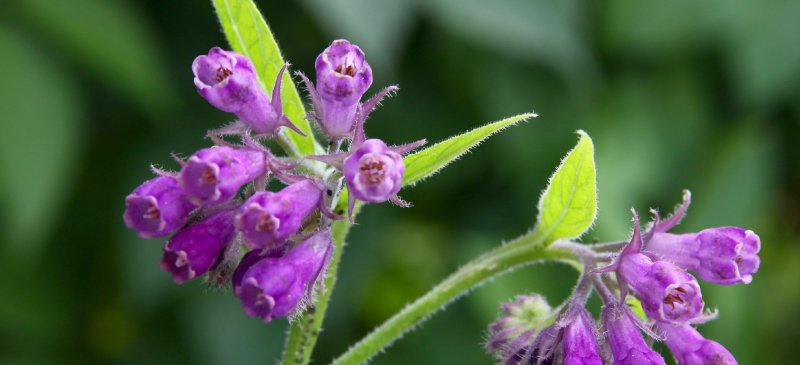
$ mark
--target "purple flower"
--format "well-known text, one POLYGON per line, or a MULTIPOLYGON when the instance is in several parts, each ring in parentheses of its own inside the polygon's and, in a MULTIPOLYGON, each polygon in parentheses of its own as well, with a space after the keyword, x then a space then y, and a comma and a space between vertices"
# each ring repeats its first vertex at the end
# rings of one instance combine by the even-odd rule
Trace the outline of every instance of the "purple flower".
POLYGON ((321 203, 324 189, 312 180, 305 179, 292 184, 277 193, 266 191, 258 191, 244 203, 236 216, 235 225, 243 234, 247 246, 253 249, 260 249, 273 247, 282 243, 299 229, 304 219, 310 215, 321 203))
POLYGON ((575 312, 564 329, 563 336, 563 348, 562 353, 564 365, 603 365, 603 361, 599 354, 599 349, 594 328, 594 322, 585 308, 581 307, 575 310, 575 312))
POLYGON ((187 198, 179 186, 178 182, 174 177, 160 176, 145 182, 134 190, 131 194, 126 197, 126 210, 123 216, 124 221, 129 228, 136 230, 142 238, 163 237, 179 229, 184 224, 189 213, 193 210, 194 206, 187 198))
POLYGON ((198 151, 187 160, 180 173, 179 177, 180 185, 193 202, 198 204, 211 205, 226 201, 233 197, 243 185, 247 184, 266 171, 265 155, 263 152, 250 149, 241 149, 237 150, 226 146, 217 146, 198 151))
POLYGON ((332 240, 330 230, 326 229, 316 233, 290 250, 281 257, 275 257, 267 256, 254 263, 252 255, 245 264, 251 265, 242 276, 234 274, 234 288, 236 295, 241 299, 244 312, 250 316, 262 318, 264 322, 268 322, 275 318, 288 315, 295 311, 301 304, 309 300, 314 286, 318 279, 323 278, 332 250, 332 240))
POLYGON ((630 253, 622 255, 617 273, 639 295, 644 310, 649 317, 661 322, 686 323, 699 315, 702 311, 704 305, 699 286, 695 278, 684 270, 669 262, 660 260, 656 261, 641 253, 630 253))
POLYGON ((350 155, 344 159, 342 169, 350 193, 356 198, 363 201, 376 203, 386 201, 395 196, 401 187, 405 168, 403 160, 400 154, 392 150, 382 141, 378 139, 370 139, 365 141, 350 155))
POLYGON ((241 285, 243 277, 253 265, 266 258, 281 258, 286 252, 285 247, 265 250, 251 250, 242 257, 231 278, 231 283, 235 292, 241 285))
POLYGON ((272 101, 269 99, 260 87, 254 66, 248 58, 237 53, 214 47, 205 55, 197 56, 192 65, 192 69, 195 76, 194 82, 200 95, 204 97, 211 105, 223 111, 235 113, 242 123, 261 134, 274 134, 277 129, 282 126, 290 127, 301 135, 304 134, 283 115, 280 90, 282 78, 286 65, 279 71, 273 89, 272 101))
POLYGON ((223 50, 218 47, 213 47, 207 55, 197 56, 192 65, 192 70, 195 76, 194 82, 200 95, 204 97, 211 105, 225 112, 238 112, 244 105, 257 99, 262 92, 258 86, 258 82, 255 70, 251 61, 238 53, 223 50))
POLYGON ((363 51, 357 46, 346 40, 336 40, 317 57, 315 66, 317 79, 315 89, 319 99, 315 107, 317 120, 321 128, 334 139, 342 139, 352 135, 355 115, 361 98, 372 83, 372 71, 365 59, 363 51))
POLYGON ((659 354, 648 347, 638 329, 630 317, 630 312, 619 303, 611 303, 604 306, 601 316, 603 326, 606 332, 606 338, 612 354, 614 365, 640 365, 657 364, 664 365, 665 361, 659 354))
POLYGON ((677 364, 682 365, 737 365, 738 363, 729 351, 717 342, 706 339, 695 329, 689 325, 676 326, 666 325, 660 325, 659 328, 664 332, 666 344, 675 357, 677 364))
POLYGON ((163 270, 171 273, 174 281, 179 284, 204 274, 216 263, 219 256, 233 238, 235 233, 233 222, 234 211, 223 211, 212 215, 197 223, 189 226, 176 233, 165 245, 163 257, 160 266, 163 270))
POLYGON ((682 268, 693 271, 702 279, 714 283, 726 285, 740 283, 750 283, 753 275, 759 268, 760 260, 757 254, 760 249, 760 238, 752 231, 736 227, 721 227, 707 229, 697 233, 675 234, 656 232, 646 244, 646 250, 655 254, 663 259, 671 262, 682 268))

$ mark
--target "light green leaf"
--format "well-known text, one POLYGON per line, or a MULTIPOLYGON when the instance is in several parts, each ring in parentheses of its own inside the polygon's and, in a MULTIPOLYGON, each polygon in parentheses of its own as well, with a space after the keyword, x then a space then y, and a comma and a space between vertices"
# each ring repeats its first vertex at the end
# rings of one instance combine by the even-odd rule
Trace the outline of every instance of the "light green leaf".
POLYGON ((526 113, 488 124, 459 135, 455 136, 422 150, 405 157, 404 161, 406 168, 404 177, 403 186, 411 185, 434 174, 451 162, 457 159, 472 148, 478 145, 492 135, 506 128, 529 118, 537 117, 536 113, 526 113))
MULTIPOLYGON (((273 86, 279 69, 284 65, 285 61, 281 54, 277 44, 264 18, 259 11, 252 0, 212 0, 225 34, 234 51, 243 54, 252 60, 257 71, 262 88, 266 89, 273 86)), ((307 136, 303 137, 283 127, 279 137, 288 153, 294 156, 298 156, 323 153, 322 149, 315 141, 308 122, 305 118, 306 113, 297 89, 288 72, 284 76, 281 89, 284 112, 292 122, 296 124, 307 136)))
POLYGON ((543 238, 546 245, 558 239, 576 238, 585 232, 592 224, 596 216, 597 205, 596 178, 593 143, 590 137, 583 131, 578 131, 580 139, 575 148, 569 152, 550 179, 549 185, 542 194, 538 207, 539 214, 534 232, 535 236, 543 238))

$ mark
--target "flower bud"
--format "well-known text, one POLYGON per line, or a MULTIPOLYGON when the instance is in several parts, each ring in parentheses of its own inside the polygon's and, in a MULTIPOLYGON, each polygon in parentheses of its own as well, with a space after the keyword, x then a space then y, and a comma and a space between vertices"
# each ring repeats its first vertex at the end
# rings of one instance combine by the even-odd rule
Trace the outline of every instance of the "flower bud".
POLYGON ((237 193, 242 186, 250 182, 266 171, 265 156, 263 152, 250 149, 241 149, 237 150, 226 146, 216 146, 198 151, 187 160, 179 175, 180 185, 192 201, 198 204, 211 205, 229 200, 237 193))
POLYGON ((342 169, 350 193, 356 198, 363 201, 377 203, 386 201, 395 196, 401 187, 405 168, 403 160, 400 154, 389 149, 384 142, 378 139, 368 139, 354 152, 344 160, 342 169))
POLYGON ((177 232, 165 245, 163 257, 160 266, 163 270, 171 273, 174 281, 179 284, 204 274, 216 263, 219 256, 233 238, 235 233, 233 222, 234 213, 230 211, 224 211, 212 215, 197 223, 189 226, 177 232))
POLYGON ((131 194, 126 197, 126 209, 123 218, 128 227, 137 231, 142 238, 163 237, 179 229, 185 222, 187 217, 194 207, 180 188, 178 182, 175 178, 167 176, 160 176, 145 182, 134 190, 131 194))
POLYGON ((606 333, 606 338, 613 357, 613 365, 665 365, 665 361, 659 354, 648 347, 642 335, 630 317, 630 313, 619 303, 610 303, 603 308, 601 316, 604 329, 606 333))
POLYGON ((658 321, 680 324, 686 323, 701 314, 704 305, 699 286, 695 278, 684 270, 667 261, 659 260, 655 262, 646 255, 639 253, 627 253, 620 258, 617 274, 638 294, 645 312, 649 317, 658 321))
POLYGON ((323 189, 311 180, 302 180, 288 186, 279 192, 261 191, 257 192, 244 203, 236 216, 235 225, 243 234, 247 246, 253 249, 259 249, 275 247, 297 232, 305 218, 309 216, 320 203, 323 196, 323 189))
POLYGON ((518 295, 513 301, 502 304, 502 315, 496 321, 489 325, 489 332, 490 336, 486 344, 487 350, 491 352, 501 352, 515 339, 525 332, 533 330, 540 330, 551 323, 554 318, 554 314, 545 297, 537 294, 532 295, 518 295))
POLYGON ((571 319, 569 318, 563 333, 563 348, 562 353, 563 361, 563 365, 603 365, 603 361, 600 356, 594 324, 593 320, 585 308, 581 307, 576 310, 571 319))
POLYGON ((759 270, 760 260, 757 254, 760 249, 760 238, 752 231, 736 227, 720 227, 707 229, 697 233, 681 234, 657 233, 646 243, 646 250, 655 254, 666 260, 674 263, 680 267, 695 272, 700 278, 709 282, 726 285, 740 283, 748 283, 752 281, 752 274, 759 270))
MULTIPOLYGON (((316 233, 290 250, 281 257, 272 257, 268 255, 252 264, 240 278, 234 273, 234 282, 235 292, 242 302, 243 310, 250 316, 262 318, 264 322, 268 322, 275 318, 288 315, 295 311, 304 302, 310 300, 312 290, 317 280, 323 277, 332 252, 332 238, 329 228, 316 233)), ((250 264, 252 257, 244 264, 250 264)))
POLYGON ((361 49, 348 41, 340 39, 336 40, 317 57, 315 65, 316 71, 316 91, 321 99, 317 109, 317 120, 321 128, 334 139, 340 139, 348 137, 352 134, 355 115, 361 98, 372 83, 372 71, 361 49))
POLYGON ((721 345, 714 341, 706 339, 695 329, 689 325, 676 326, 666 325, 660 325, 659 327, 664 333, 666 345, 673 354, 678 365, 697 365, 714 364, 737 365, 738 363, 731 353, 721 345))

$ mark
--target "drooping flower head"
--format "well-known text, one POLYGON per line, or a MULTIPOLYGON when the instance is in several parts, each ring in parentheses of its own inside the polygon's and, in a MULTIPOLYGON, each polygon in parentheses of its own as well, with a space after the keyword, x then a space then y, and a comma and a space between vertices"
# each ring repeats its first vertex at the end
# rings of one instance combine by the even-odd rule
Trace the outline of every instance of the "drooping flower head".
POLYGON ((357 46, 346 40, 336 40, 317 57, 315 65, 316 73, 316 92, 320 98, 316 118, 321 128, 334 139, 342 139, 352 135, 355 115, 361 98, 372 83, 372 70, 365 58, 363 51, 357 46))
POLYGON ((164 254, 160 266, 165 271, 171 273, 174 281, 179 284, 204 274, 214 265, 222 252, 234 237, 235 231, 233 224, 234 211, 223 211, 211 215, 198 223, 189 226, 177 232, 167 243, 164 248, 164 254))
POLYGON ((343 171, 349 191, 356 198, 363 201, 377 203, 386 201, 395 196, 402 186, 402 180, 405 169, 404 163, 400 154, 391 150, 384 142, 378 139, 368 139, 361 146, 343 161, 343 171))
POLYGON ((184 193, 180 188, 178 182, 174 177, 160 176, 145 182, 134 190, 131 194, 126 197, 126 209, 123 218, 128 227, 137 231, 142 238, 162 237, 170 234, 180 228, 185 222, 188 215, 195 206, 189 201, 184 193))
POLYGON ((290 127, 298 133, 303 134, 283 115, 280 90, 282 77, 286 67, 281 68, 277 75, 272 94, 272 100, 269 99, 259 85, 258 78, 252 62, 243 55, 215 47, 209 51, 208 55, 200 55, 193 62, 192 69, 195 76, 194 80, 198 93, 203 97, 213 106, 223 111, 235 113, 242 123, 260 134, 274 134, 280 126, 290 127))
POLYGON ((699 285, 694 277, 671 262, 660 260, 654 260, 650 257, 640 252, 643 245, 639 227, 638 217, 634 212, 634 231, 631 241, 621 254, 618 263, 617 273, 620 279, 634 290, 641 300, 643 308, 649 317, 657 321, 680 324, 687 323, 701 314, 704 304, 699 285))
POLYGON ((501 304, 502 314, 496 321, 489 325, 489 338, 486 343, 486 349, 491 352, 496 352, 503 351, 508 344, 525 332, 533 330, 538 328, 539 330, 552 322, 554 313, 544 296, 537 294, 531 295, 519 295, 509 302, 501 304))
POLYGON ((717 342, 704 338, 696 329, 689 325, 673 326, 664 324, 659 326, 665 337, 665 343, 674 356, 678 364, 683 365, 737 365, 738 363, 730 352, 717 342))
POLYGON ((279 192, 261 191, 257 192, 244 203, 236 216, 235 225, 243 234, 247 246, 253 249, 263 249, 277 246, 299 230, 303 220, 307 217, 321 204, 324 190, 319 184, 312 180, 306 179, 289 185, 279 192))
POLYGON ((198 151, 187 160, 180 173, 179 177, 180 185, 189 196, 191 200, 198 204, 211 205, 226 201, 233 197, 243 185, 247 184, 266 171, 265 154, 260 151, 249 149, 235 149, 225 146, 217 146, 198 151))
POLYGON ((613 357, 613 365, 665 365, 665 361, 659 354, 648 347, 641 333, 634 323, 630 316, 630 312, 622 305, 616 302, 606 304, 603 308, 601 315, 603 327, 605 331, 607 341, 613 357))
POLYGON ((268 322, 275 318, 288 315, 295 311, 301 303, 310 299, 315 283, 323 277, 332 251, 332 240, 330 230, 324 229, 314 234, 288 251, 285 255, 278 257, 267 256, 253 263, 255 259, 252 255, 245 264, 249 264, 244 274, 240 274, 238 269, 234 276, 234 289, 237 296, 242 302, 243 309, 248 316, 258 317, 268 322))
POLYGON ((563 365, 603 365, 603 361, 601 357, 597 341, 597 335, 595 331, 594 322, 589 314, 584 307, 579 307, 574 310, 567 323, 563 331, 563 347, 562 351, 563 365))

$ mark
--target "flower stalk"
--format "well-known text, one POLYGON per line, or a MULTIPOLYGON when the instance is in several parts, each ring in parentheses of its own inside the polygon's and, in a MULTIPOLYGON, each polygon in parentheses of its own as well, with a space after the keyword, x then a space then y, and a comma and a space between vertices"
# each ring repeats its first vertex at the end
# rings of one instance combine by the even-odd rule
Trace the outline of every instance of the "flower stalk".
POLYGON ((543 241, 530 235, 525 235, 512 242, 497 248, 479 257, 463 266, 424 295, 393 316, 333 361, 331 365, 354 365, 364 363, 411 329, 428 318, 434 313, 488 280, 520 267, 544 261, 561 261, 579 269, 581 265, 578 257, 572 249, 561 245, 553 245, 549 247, 543 247, 543 241))

